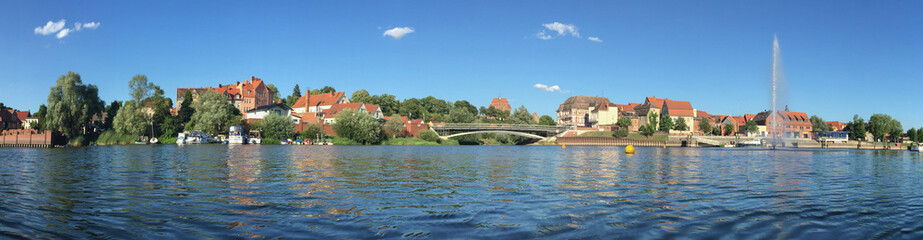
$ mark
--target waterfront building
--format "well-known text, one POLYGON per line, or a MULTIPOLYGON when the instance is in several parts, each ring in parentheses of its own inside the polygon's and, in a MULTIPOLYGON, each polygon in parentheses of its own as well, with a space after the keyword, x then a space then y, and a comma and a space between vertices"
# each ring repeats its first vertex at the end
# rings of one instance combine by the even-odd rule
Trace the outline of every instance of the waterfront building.
POLYGON ((289 116, 296 125, 301 124, 301 117, 294 114, 294 110, 285 104, 281 103, 276 103, 274 104, 266 105, 255 108, 250 110, 245 113, 245 118, 248 124, 261 121, 264 117, 270 113, 275 113, 279 115, 285 116, 289 116))
POLYGON ((336 92, 316 94, 311 95, 310 90, 306 90, 304 95, 297 100, 295 104, 292 105, 293 110, 297 113, 318 113, 330 108, 336 104, 344 104, 351 103, 344 92, 336 92))
POLYGON ((627 104, 614 104, 618 111, 618 117, 619 119, 623 118, 627 118, 631 120, 631 125, 628 130, 631 132, 637 132, 640 126, 639 119, 634 108, 642 104, 638 103, 629 103, 627 104))
POLYGON ((18 118, 15 110, 0 110, 0 129, 18 129, 22 127, 22 121, 18 118))
POLYGON ((324 124, 332 124, 336 122, 336 118, 341 111, 349 109, 352 110, 368 112, 373 118, 378 119, 385 119, 378 105, 371 104, 367 104, 360 102, 352 102, 354 103, 336 104, 332 105, 329 109, 325 109, 321 114, 324 124))
POLYGON ((262 106, 272 104, 272 99, 273 93, 260 78, 252 76, 250 80, 225 85, 219 84, 217 88, 210 87, 202 88, 177 88, 176 109, 179 109, 179 105, 184 101, 185 93, 192 92, 193 101, 197 101, 199 94, 209 91, 221 94, 227 97, 229 103, 239 109, 242 114, 252 109, 262 106))
POLYGON ((697 115, 697 109, 693 108, 690 102, 686 101, 678 101, 665 98, 658 98, 655 96, 651 97, 646 97, 644 103, 635 107, 635 111, 638 116, 640 124, 643 125, 650 123, 648 117, 653 114, 658 114, 658 126, 654 126, 659 128, 659 116, 666 114, 670 115, 675 124, 679 119, 683 119, 688 127, 688 130, 682 131, 670 130, 670 133, 681 134, 688 134, 696 131, 698 127, 695 120, 700 119, 697 115))
MULTIPOLYGON (((608 112, 611 109, 616 112, 616 121, 618 109, 613 106, 613 108, 609 108, 611 103, 608 98, 604 97, 576 96, 573 96, 567 99, 560 105, 556 112, 557 118, 557 125, 572 125, 589 127, 591 124, 590 115, 591 111, 597 109, 601 105, 605 105, 608 112)), ((598 112, 595 118, 598 119, 598 112)), ((607 112, 605 116, 609 116, 607 112)))
POLYGON ((788 111, 787 105, 784 111, 778 111, 774 113, 767 111, 762 112, 756 115, 753 119, 757 124, 761 136, 778 136, 796 138, 810 138, 812 130, 812 125, 807 114, 803 112, 796 112, 788 111), (772 118, 774 114, 776 118, 772 118))
POLYGON ((499 110, 507 111, 510 112, 512 111, 511 106, 506 98, 493 98, 490 105, 487 107, 493 107, 499 110))

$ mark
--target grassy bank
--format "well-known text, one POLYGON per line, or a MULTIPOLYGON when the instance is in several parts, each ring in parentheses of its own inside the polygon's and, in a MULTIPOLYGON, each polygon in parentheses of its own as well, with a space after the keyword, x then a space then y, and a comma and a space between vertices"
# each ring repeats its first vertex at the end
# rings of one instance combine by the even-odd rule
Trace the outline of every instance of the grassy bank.
POLYGON ((439 145, 439 143, 435 142, 428 141, 417 138, 391 138, 381 142, 381 145, 439 145))
POLYGON ((98 145, 111 145, 128 144, 132 144, 136 141, 136 136, 130 135, 119 134, 113 130, 109 130, 101 133, 98 137, 95 142, 98 145))

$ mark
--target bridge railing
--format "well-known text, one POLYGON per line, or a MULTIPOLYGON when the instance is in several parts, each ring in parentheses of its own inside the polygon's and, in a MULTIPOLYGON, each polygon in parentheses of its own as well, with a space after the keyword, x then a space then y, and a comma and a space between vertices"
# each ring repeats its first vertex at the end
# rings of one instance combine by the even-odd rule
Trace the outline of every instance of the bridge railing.
POLYGON ((501 124, 479 123, 443 123, 431 126, 435 130, 480 130, 484 129, 499 130, 507 130, 530 131, 544 131, 548 132, 563 131, 567 129, 567 126, 550 126, 540 125, 518 124, 501 124))

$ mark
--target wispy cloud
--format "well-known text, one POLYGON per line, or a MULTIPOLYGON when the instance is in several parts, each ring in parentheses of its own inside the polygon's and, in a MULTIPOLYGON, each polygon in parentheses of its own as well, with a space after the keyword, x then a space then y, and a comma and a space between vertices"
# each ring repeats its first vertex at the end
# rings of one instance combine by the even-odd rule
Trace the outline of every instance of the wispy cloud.
POLYGON ((387 30, 383 33, 383 36, 389 36, 396 40, 400 39, 407 34, 415 32, 413 28, 407 27, 396 27, 391 29, 387 30))
POLYGON ((36 27, 34 30, 35 34, 46 35, 48 35, 56 33, 63 29, 65 25, 66 21, 65 19, 62 19, 56 22, 50 21, 48 21, 45 26, 36 27))
POLYGON ((604 41, 597 37, 589 37, 588 40, 596 42, 600 42, 600 43, 604 41))
POLYGON ((547 33, 543 30, 540 32, 535 34, 536 37, 543 40, 548 40, 552 38, 552 36, 545 34, 547 33))
POLYGON ((55 34, 55 38, 61 39, 67 36, 74 32, 80 31, 83 29, 95 29, 101 24, 98 22, 82 23, 78 22, 74 24, 74 28, 63 28, 66 24, 66 19, 62 19, 56 22, 52 21, 47 22, 44 26, 37 27, 33 30, 35 34, 44 35, 48 35, 55 34))
POLYGON ((532 86, 537 89, 549 92, 561 91, 561 88, 557 85, 550 86, 542 84, 536 84, 532 86))
POLYGON ((77 31, 79 31, 83 29, 83 28, 90 29, 95 29, 99 26, 99 22, 82 23, 78 22, 73 25, 75 25, 74 29, 77 31))
POLYGON ((565 24, 558 22, 555 22, 551 23, 542 24, 546 29, 558 32, 558 35, 561 36, 565 35, 565 33, 568 33, 576 37, 580 37, 580 35, 576 26, 572 24, 565 24))

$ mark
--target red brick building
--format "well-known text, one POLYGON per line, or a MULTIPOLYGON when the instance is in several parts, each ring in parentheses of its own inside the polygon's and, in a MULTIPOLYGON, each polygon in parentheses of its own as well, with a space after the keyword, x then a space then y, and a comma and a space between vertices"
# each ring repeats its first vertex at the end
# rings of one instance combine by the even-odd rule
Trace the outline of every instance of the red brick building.
POLYGON ((272 99, 273 93, 260 78, 251 76, 251 79, 243 82, 238 82, 226 85, 219 84, 217 88, 210 87, 204 88, 177 88, 176 109, 182 104, 186 92, 191 92, 194 101, 197 101, 199 94, 209 91, 221 94, 227 97, 229 103, 239 109, 242 114, 252 109, 266 105, 273 104, 272 99))
POLYGON ((507 111, 511 111, 511 106, 506 98, 493 98, 491 103, 488 107, 493 107, 497 109, 507 111))

